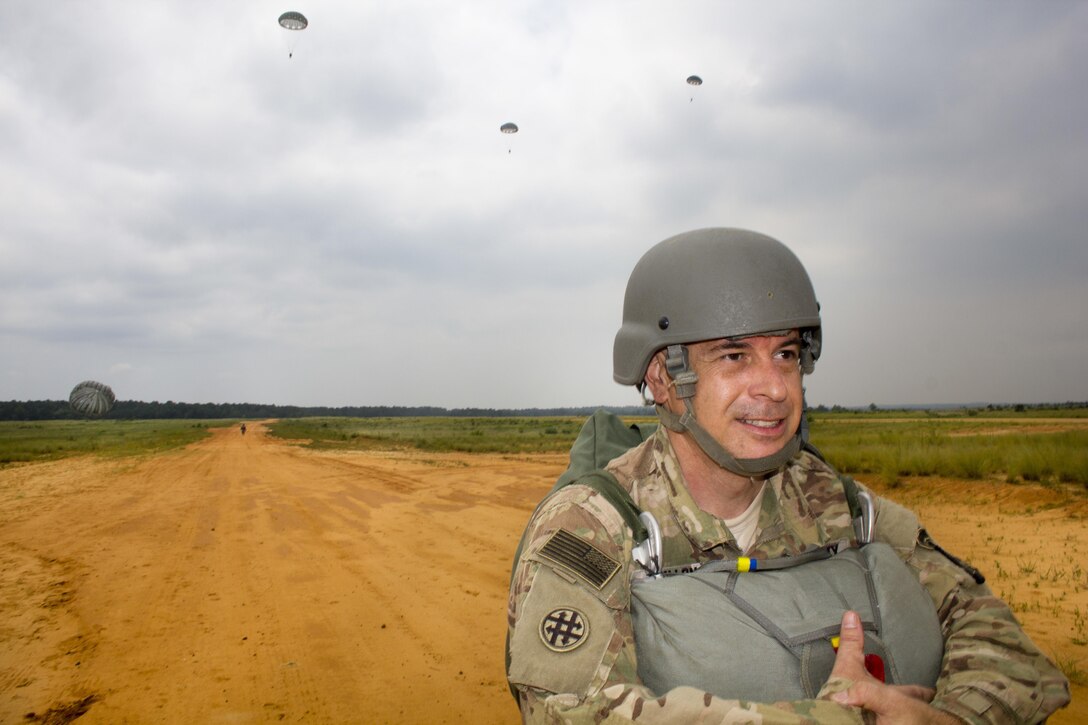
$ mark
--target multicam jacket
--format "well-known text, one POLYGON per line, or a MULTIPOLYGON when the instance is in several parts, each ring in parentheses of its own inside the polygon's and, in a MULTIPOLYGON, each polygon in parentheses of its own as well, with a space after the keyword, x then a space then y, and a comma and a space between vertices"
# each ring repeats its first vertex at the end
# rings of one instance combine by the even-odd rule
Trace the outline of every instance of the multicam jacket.
MULTIPOLYGON (((666 693, 650 692, 639 679, 630 608, 630 582, 637 572, 629 531, 617 511, 596 490, 573 484, 552 495, 530 520, 524 550, 515 570, 509 602, 509 676, 526 723, 600 722, 803 723, 862 723, 861 711, 828 700, 832 693, 849 685, 833 677, 814 700, 762 703, 723 699, 692 687, 677 687, 666 693)), ((1068 681, 1027 637, 1006 605, 934 544, 910 510, 876 497, 876 540, 888 543, 917 575, 937 607, 946 646, 933 705, 970 723, 1038 722, 1069 702, 1068 681)), ((609 463, 608 468, 641 509, 654 513, 663 531, 665 568, 735 556, 770 557, 796 555, 809 547, 854 538, 850 513, 838 474, 815 456, 804 451, 766 485, 754 544, 742 553, 722 521, 698 508, 688 491, 666 432, 661 429, 641 445, 609 463)))

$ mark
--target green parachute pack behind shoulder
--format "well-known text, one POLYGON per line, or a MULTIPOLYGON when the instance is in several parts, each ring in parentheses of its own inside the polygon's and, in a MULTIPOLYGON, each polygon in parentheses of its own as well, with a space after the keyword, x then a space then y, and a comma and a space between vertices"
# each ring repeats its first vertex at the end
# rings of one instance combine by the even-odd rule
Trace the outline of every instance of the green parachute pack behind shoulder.
MULTIPOLYGON (((628 493, 605 468, 610 461, 645 441, 657 430, 657 423, 650 422, 627 424, 619 416, 601 408, 586 420, 570 450, 570 463, 541 504, 557 491, 575 483, 590 487, 602 495, 616 509, 633 533, 636 541, 640 541, 648 535, 645 526, 639 519, 640 510, 635 504, 628 493)), ((524 533, 514 556, 515 567, 521 555, 524 542, 524 533)))
POLYGON ((640 511, 627 492, 605 468, 608 463, 649 438, 657 429, 658 423, 652 422, 626 424, 619 416, 600 408, 583 425, 570 451, 570 462, 565 472, 558 478, 549 495, 567 486, 575 483, 592 488, 606 498, 620 514, 633 532, 637 541, 646 538, 646 528, 639 519, 640 511))

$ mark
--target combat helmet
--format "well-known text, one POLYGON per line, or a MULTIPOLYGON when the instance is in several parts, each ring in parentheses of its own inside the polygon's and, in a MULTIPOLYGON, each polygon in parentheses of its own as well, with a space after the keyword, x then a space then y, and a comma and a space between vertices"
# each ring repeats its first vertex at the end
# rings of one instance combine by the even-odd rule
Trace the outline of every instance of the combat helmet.
POLYGON ((721 338, 737 338, 799 329, 802 338, 801 371, 810 374, 820 354, 822 339, 819 306, 806 270, 793 252, 779 241, 760 233, 734 228, 708 228, 683 233, 660 242, 643 255, 630 276, 625 295, 622 324, 615 338, 613 377, 617 383, 642 387, 648 364, 658 351, 666 350, 666 369, 687 409, 679 416, 658 404, 657 411, 663 425, 672 430, 690 433, 705 453, 723 467, 741 475, 764 475, 777 469, 797 453, 803 441, 800 429, 780 452, 758 459, 735 459, 696 421, 691 401, 698 378, 688 363, 686 344, 721 338))

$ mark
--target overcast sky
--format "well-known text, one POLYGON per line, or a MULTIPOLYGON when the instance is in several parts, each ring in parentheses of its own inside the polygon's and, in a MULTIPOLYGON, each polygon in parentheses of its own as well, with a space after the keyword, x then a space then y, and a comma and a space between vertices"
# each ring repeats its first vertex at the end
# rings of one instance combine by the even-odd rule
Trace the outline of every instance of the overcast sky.
POLYGON ((435 2, 306 2, 293 6, 242 0, 5 2, 0 53, 0 400, 61 399, 83 378, 108 382, 120 399, 320 405, 411 405, 525 407, 638 403, 638 394, 611 381, 611 352, 627 277, 643 251, 668 236, 703 226, 739 226, 767 233, 788 244, 806 264, 823 308, 825 352, 806 384, 810 404, 1088 401, 1088 2, 979 1, 649 2, 582 0, 435 2), (305 12, 310 28, 293 34, 276 23, 284 9, 305 12), (498 132, 507 120, 521 126, 516 136, 498 132))

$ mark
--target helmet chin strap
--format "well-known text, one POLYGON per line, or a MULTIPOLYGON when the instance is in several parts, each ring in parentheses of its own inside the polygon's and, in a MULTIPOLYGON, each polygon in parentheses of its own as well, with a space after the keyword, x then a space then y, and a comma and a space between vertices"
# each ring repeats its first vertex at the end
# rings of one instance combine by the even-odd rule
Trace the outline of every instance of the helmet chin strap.
POLYGON ((663 425, 670 431, 689 434, 703 452, 718 465, 731 472, 746 477, 763 477, 780 469, 801 450, 803 442, 802 431, 798 430, 788 442, 777 452, 761 458, 740 459, 733 456, 697 421, 692 402, 697 375, 690 367, 686 345, 670 345, 666 350, 666 370, 674 383, 677 395, 685 403, 685 413, 677 415, 660 404, 655 404, 656 411, 663 425))

